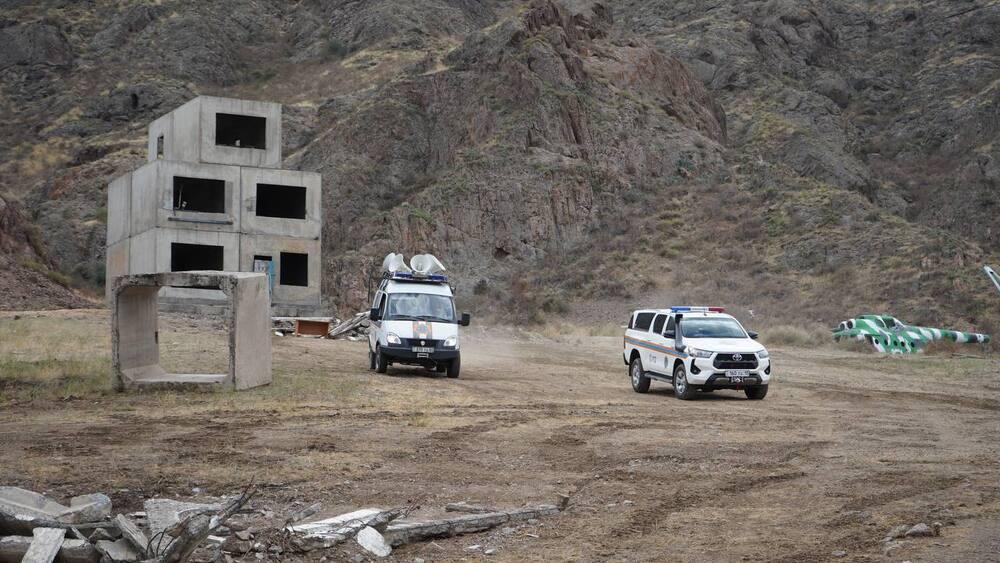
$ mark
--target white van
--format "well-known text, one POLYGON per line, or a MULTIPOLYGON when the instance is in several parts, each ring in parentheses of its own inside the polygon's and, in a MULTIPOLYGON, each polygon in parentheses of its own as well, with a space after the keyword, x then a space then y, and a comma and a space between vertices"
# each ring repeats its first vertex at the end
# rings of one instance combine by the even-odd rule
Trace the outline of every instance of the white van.
POLYGON ((389 254, 383 265, 384 273, 374 297, 369 315, 371 326, 369 333, 369 367, 379 373, 386 373, 388 367, 394 364, 416 365, 446 373, 449 378, 459 378, 461 364, 459 326, 469 326, 471 316, 464 312, 459 318, 454 304, 453 291, 438 260, 431 255, 416 255, 411 261, 412 268, 406 266, 401 255, 389 254))

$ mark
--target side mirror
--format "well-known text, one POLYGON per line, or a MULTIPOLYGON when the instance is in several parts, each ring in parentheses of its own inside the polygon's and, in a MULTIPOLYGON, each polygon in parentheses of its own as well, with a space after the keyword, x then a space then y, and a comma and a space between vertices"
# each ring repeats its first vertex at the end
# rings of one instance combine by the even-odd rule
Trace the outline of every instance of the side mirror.
POLYGON ((663 335, 665 338, 674 339, 676 338, 676 331, 674 330, 664 331, 663 335))
POLYGON ((459 323, 460 326, 469 326, 471 322, 471 315, 468 313, 462 313, 459 323))
POLYGON ((371 308, 369 314, 369 319, 373 321, 377 321, 380 320, 379 310, 376 308, 371 308))
POLYGON ((756 340, 758 339, 759 333, 755 331, 750 330, 748 331, 747 331, 750 338, 756 340))
POLYGON ((675 344, 675 349, 679 352, 684 353, 686 349, 686 345, 682 344, 677 344, 676 346, 675 344))

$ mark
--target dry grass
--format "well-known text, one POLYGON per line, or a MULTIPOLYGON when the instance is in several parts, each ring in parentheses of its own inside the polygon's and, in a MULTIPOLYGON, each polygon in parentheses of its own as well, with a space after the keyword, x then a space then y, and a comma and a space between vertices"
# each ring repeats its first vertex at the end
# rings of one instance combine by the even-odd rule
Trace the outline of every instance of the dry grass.
POLYGON ((805 327, 789 325, 779 325, 760 330, 760 340, 767 346, 786 346, 805 347, 828 346, 833 342, 830 331, 818 326, 805 327))

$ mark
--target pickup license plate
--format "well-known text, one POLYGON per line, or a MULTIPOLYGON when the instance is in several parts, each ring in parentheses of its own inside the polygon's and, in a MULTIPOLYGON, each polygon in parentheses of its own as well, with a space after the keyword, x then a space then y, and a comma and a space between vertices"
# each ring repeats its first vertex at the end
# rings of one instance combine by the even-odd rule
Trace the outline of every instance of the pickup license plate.
POLYGON ((727 370, 726 374, 729 379, 731 383, 742 383, 744 379, 750 376, 749 370, 743 369, 736 370, 727 370))
POLYGON ((431 353, 435 350, 434 349, 433 347, 413 347, 412 350, 415 353, 431 353))

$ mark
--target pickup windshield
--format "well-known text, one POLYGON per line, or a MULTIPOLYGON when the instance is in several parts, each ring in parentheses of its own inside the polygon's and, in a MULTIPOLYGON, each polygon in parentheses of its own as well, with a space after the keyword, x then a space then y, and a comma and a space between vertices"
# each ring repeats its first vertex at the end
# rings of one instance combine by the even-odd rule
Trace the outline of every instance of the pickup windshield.
POLYGON ((453 300, 450 296, 415 293, 389 293, 384 320, 420 320, 436 322, 445 322, 452 323, 457 322, 453 300))
POLYGON ((684 318, 680 324, 682 334, 684 338, 747 338, 747 335, 738 322, 733 319, 723 318, 684 318))

